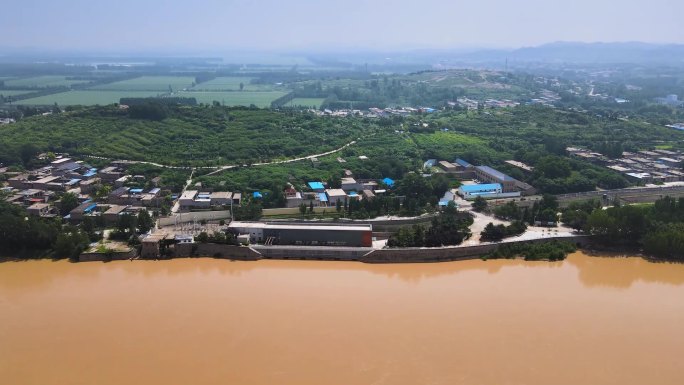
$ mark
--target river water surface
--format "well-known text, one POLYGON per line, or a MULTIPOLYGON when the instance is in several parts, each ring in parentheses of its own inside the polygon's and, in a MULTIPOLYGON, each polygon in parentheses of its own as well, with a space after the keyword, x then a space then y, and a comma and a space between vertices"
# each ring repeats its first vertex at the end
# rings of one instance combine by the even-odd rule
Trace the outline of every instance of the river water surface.
POLYGON ((90 263, 38 261, 0 263, 0 384, 270 384, 541 384, 545 385, 580 384, 684 384, 684 265, 650 263, 638 258, 598 258, 576 253, 563 262, 473 261, 433 264, 372 265, 350 262, 282 261, 237 262, 208 259, 90 263))

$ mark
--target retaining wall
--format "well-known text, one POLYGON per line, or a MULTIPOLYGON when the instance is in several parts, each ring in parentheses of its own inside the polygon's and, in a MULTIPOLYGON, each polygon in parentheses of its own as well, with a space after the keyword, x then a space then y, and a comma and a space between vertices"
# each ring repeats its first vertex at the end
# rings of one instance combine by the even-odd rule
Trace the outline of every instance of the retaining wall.
POLYGON ((353 247, 335 247, 313 246, 258 246, 254 249, 261 254, 263 258, 278 259, 303 259, 326 260, 339 260, 354 261, 359 260, 372 250, 371 248, 353 247))
POLYGON ((261 254, 250 247, 238 246, 222 244, 206 243, 195 243, 191 244, 176 244, 169 250, 172 257, 183 257, 200 256, 241 260, 252 261, 261 259, 261 254))
POLYGON ((493 251, 501 245, 519 243, 539 243, 548 242, 554 240, 570 242, 585 246, 589 241, 588 236, 575 236, 573 237, 554 237, 524 241, 494 243, 490 244, 474 246, 462 247, 428 248, 410 248, 384 249, 374 250, 358 260, 367 263, 401 263, 424 262, 438 262, 474 259, 493 251))
POLYGON ((136 255, 135 249, 130 251, 122 252, 107 253, 91 252, 83 253, 79 255, 78 260, 80 262, 89 262, 98 261, 105 262, 103 261, 124 260, 133 259, 136 255))

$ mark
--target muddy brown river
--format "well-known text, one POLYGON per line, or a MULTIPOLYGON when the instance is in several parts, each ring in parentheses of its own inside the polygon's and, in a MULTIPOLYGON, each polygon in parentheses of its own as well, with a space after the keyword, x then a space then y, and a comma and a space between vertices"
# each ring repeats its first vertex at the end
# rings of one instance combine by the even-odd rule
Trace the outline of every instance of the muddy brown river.
POLYGON ((541 385, 584 384, 684 384, 684 265, 647 262, 639 258, 599 258, 576 253, 563 262, 479 261, 427 264, 371 265, 352 262, 288 261, 235 262, 207 259, 72 264, 67 261, 0 262, 0 384, 166 384, 319 384, 537 384, 541 385))

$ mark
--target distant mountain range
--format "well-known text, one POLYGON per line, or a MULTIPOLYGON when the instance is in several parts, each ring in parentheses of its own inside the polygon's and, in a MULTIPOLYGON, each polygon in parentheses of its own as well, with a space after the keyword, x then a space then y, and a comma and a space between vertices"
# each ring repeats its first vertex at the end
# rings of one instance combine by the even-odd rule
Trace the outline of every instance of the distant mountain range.
POLYGON ((684 44, 670 44, 664 45, 635 42, 613 43, 591 43, 557 42, 534 47, 528 47, 511 50, 487 50, 477 51, 465 54, 457 54, 452 58, 468 61, 496 61, 507 60, 517 62, 585 63, 659 63, 684 64, 684 44))
POLYGON ((527 47, 515 49, 421 49, 411 50, 336 52, 314 53, 298 52, 314 63, 334 63, 338 65, 357 66, 367 64, 369 69, 376 71, 411 68, 440 67, 446 68, 455 67, 484 66, 502 69, 507 61, 510 67, 536 65, 594 65, 627 64, 651 66, 665 65, 670 66, 684 66, 684 44, 656 44, 637 42, 599 43, 556 42, 533 47, 527 47))
POLYGON ((476 48, 446 49, 435 49, 375 50, 361 49, 353 51, 343 49, 339 50, 298 50, 246 51, 223 49, 223 54, 219 52, 198 52, 178 50, 160 51, 156 53, 113 52, 61 51, 32 48, 0 49, 0 62, 34 62, 39 61, 88 63, 94 60, 117 60, 121 61, 167 63, 197 62, 199 58, 215 65, 218 61, 227 64, 267 64, 261 62, 266 58, 269 64, 289 65, 298 64, 314 64, 325 67, 367 68, 380 71, 395 68, 420 68, 433 67, 437 65, 452 66, 479 64, 501 66, 507 61, 511 65, 535 63, 566 64, 612 64, 667 65, 684 66, 684 44, 657 44, 637 42, 601 43, 557 42, 533 47, 527 47, 515 49, 480 49, 476 48))

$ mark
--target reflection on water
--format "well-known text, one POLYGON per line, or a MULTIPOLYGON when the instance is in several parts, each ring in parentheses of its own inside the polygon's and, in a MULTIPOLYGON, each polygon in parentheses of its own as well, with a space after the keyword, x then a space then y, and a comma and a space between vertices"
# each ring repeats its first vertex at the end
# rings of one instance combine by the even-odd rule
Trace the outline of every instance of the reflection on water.
POLYGON ((684 316, 684 265, 649 263, 639 258, 595 258, 576 253, 563 262, 526 262, 518 260, 474 261, 428 264, 372 265, 348 262, 280 261, 238 262, 208 259, 71 264, 63 260, 0 263, 0 379, 7 384, 363 384, 580 384, 684 384, 684 370, 677 357, 684 353, 684 333, 680 332, 684 316))

